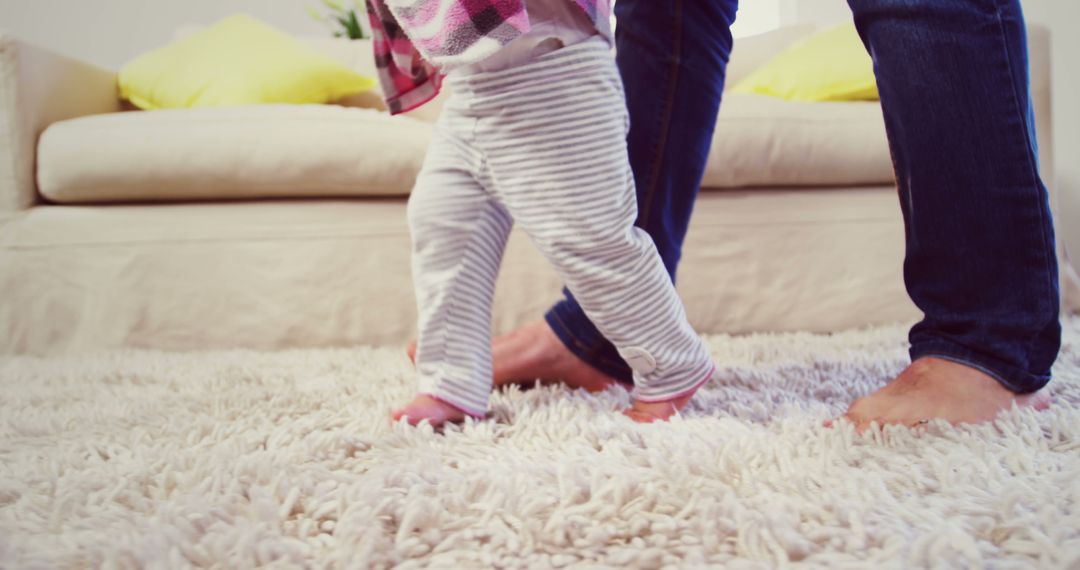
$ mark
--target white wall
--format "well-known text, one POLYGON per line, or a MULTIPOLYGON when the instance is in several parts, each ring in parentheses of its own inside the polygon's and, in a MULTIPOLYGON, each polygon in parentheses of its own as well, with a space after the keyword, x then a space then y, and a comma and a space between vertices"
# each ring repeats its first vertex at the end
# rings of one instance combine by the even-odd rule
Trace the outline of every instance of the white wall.
POLYGON ((782 11, 781 0, 743 0, 740 4, 735 22, 732 28, 732 33, 735 38, 743 37, 763 33, 775 29, 784 25, 784 15, 782 11))
MULTIPOLYGON (((851 13, 846 0, 771 0, 779 3, 784 17, 783 23, 787 25, 795 23, 813 23, 821 25, 828 25, 851 20, 851 13)), ((755 0, 746 0, 747 4, 755 0)))
POLYGON ((23 39, 110 69, 117 69, 139 54, 167 43, 176 28, 192 24, 210 24, 223 17, 240 12, 251 14, 281 29, 294 33, 330 33, 307 15, 305 6, 318 4, 316 0, 0 0, 0 28, 23 39))

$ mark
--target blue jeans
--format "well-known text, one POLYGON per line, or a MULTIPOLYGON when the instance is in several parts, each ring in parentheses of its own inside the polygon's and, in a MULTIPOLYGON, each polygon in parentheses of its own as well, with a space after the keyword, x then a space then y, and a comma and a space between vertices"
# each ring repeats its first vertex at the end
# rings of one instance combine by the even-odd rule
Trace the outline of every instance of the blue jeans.
MULTIPOLYGON (((1018 0, 848 0, 858 29, 874 62, 906 230, 905 281, 909 295, 925 316, 909 333, 911 359, 934 355, 982 370, 1015 393, 1030 393, 1046 385, 1060 346, 1059 297, 1053 226, 1047 192, 1039 176, 1033 114, 1029 91, 1024 19, 1018 0)), ((673 279, 711 141, 732 43, 729 28, 734 19, 738 0, 620 0, 616 3, 618 62, 626 88, 630 117, 629 154, 637 185, 639 205, 638 225, 650 233, 673 279)), ((545 316, 550 327, 572 352, 593 367, 624 382, 630 382, 630 369, 590 322, 568 292, 545 316)))

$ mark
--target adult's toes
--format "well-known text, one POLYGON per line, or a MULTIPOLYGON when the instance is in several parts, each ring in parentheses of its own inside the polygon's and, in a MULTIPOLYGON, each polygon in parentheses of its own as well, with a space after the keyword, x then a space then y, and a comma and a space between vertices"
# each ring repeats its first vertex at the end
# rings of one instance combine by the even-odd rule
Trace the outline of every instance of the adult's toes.
POLYGON ((1046 411, 1051 405, 1051 397, 1044 389, 1031 396, 1030 405, 1037 411, 1046 411))
POLYGON ((871 419, 861 415, 853 414, 850 413, 844 417, 852 423, 857 434, 861 434, 872 428, 874 424, 871 419))

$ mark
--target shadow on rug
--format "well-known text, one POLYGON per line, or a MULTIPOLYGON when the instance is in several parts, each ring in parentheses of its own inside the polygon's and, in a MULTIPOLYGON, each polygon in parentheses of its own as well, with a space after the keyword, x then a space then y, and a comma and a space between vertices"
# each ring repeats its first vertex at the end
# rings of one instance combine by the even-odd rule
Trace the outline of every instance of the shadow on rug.
POLYGON ((492 399, 492 420, 449 428, 445 434, 388 423, 387 412, 413 393, 410 365, 398 348, 261 353, 238 351, 186 354, 127 352, 47 359, 0 359, 0 568, 179 567, 477 568, 624 567, 920 567, 1075 568, 1080 566, 1080 320, 1066 322, 1066 340, 1051 386, 1053 408, 1043 413, 1013 410, 993 425, 960 428, 932 424, 923 434, 897 429, 860 437, 846 423, 827 430, 821 421, 844 412, 849 401, 882 385, 906 363, 904 329, 893 327, 822 336, 803 334, 708 338, 724 379, 704 389, 683 416, 668 424, 636 425, 618 414, 629 399, 619 388, 596 396, 555 387, 501 392, 492 399))

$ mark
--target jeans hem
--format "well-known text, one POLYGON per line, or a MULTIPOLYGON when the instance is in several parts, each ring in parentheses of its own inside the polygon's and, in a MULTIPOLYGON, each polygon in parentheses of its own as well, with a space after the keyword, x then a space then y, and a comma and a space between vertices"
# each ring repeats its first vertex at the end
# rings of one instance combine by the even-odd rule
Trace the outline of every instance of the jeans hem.
POLYGON ((634 385, 631 372, 625 363, 615 363, 597 354, 598 342, 589 342, 576 336, 578 330, 566 324, 557 313, 556 309, 552 309, 545 316, 545 320, 558 339, 562 342, 571 353, 591 367, 609 376, 624 385, 630 387, 634 385))
POLYGON ((926 357, 934 357, 970 367, 989 375, 1005 388, 1017 395, 1034 393, 1046 386, 1052 378, 1050 374, 1040 375, 1031 373, 962 347, 944 341, 936 341, 912 346, 909 352, 912 361, 926 357))

